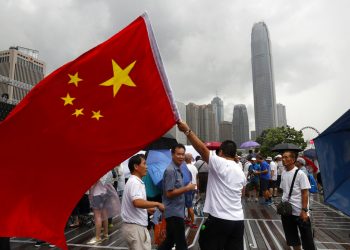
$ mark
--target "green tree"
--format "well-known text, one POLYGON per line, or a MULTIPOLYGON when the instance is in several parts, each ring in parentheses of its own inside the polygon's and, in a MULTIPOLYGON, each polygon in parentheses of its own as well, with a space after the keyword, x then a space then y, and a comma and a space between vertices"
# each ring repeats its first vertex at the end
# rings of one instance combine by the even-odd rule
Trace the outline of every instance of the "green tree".
POLYGON ((261 136, 260 136, 255 140, 261 145, 260 150, 260 152, 265 156, 275 156, 277 153, 270 150, 276 145, 282 143, 292 143, 298 146, 302 149, 305 149, 306 145, 307 145, 303 138, 303 136, 302 131, 299 131, 294 129, 287 125, 286 127, 280 127, 267 129, 262 132, 261 136))

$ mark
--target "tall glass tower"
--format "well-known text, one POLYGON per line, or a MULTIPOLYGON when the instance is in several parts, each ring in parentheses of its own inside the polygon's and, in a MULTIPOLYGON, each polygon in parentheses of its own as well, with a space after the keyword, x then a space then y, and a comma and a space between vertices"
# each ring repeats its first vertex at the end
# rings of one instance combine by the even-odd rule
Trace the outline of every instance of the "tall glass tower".
POLYGON ((287 126, 286 112, 286 108, 285 105, 278 103, 277 104, 277 126, 280 127, 287 126))
POLYGON ((233 135, 233 139, 238 147, 244 142, 249 140, 249 126, 247 110, 245 105, 244 104, 234 105, 233 115, 232 126, 233 135))
POLYGON ((217 123, 220 124, 223 120, 224 122, 224 107, 223 100, 220 98, 216 96, 216 98, 215 96, 211 102, 212 105, 215 105, 214 109, 216 109, 217 117, 217 123))
POLYGON ((277 119, 276 102, 274 81, 271 50, 269 34, 266 24, 263 21, 258 23, 254 24, 251 36, 252 72, 253 82, 254 104, 255 118, 256 136, 260 136, 263 130, 270 128, 275 128, 277 123, 277 119))

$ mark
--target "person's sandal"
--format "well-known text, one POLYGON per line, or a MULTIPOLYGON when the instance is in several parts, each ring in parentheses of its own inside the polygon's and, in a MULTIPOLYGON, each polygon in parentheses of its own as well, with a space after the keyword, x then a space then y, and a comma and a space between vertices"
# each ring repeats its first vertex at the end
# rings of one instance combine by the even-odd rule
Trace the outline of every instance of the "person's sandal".
POLYGON ((70 224, 69 227, 70 228, 76 228, 80 226, 80 223, 72 223, 74 224, 70 224))
POLYGON ((87 242, 87 244, 92 245, 94 245, 102 242, 102 240, 100 239, 96 239, 96 237, 93 238, 87 242))

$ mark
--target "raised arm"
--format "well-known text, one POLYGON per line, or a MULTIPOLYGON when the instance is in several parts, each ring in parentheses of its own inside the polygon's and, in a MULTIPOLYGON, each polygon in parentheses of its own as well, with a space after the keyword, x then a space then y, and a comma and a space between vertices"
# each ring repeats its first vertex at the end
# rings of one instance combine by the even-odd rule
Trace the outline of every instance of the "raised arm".
POLYGON ((177 125, 179 130, 185 133, 185 134, 192 145, 195 149, 201 156, 204 161, 208 163, 209 163, 209 158, 210 152, 208 148, 205 145, 196 135, 189 127, 184 121, 178 121, 177 125))

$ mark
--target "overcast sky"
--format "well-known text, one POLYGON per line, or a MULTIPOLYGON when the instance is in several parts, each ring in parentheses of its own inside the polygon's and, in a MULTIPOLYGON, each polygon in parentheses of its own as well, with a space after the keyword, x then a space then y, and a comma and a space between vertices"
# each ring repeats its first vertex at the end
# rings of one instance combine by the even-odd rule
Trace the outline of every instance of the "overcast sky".
POLYGON ((225 120, 232 121, 233 105, 238 104, 247 104, 250 130, 254 129, 254 113, 250 42, 252 26, 257 22, 264 21, 268 26, 271 42, 276 94, 276 101, 286 105, 288 124, 297 129, 307 126, 312 126, 322 131, 348 110, 350 102, 349 93, 350 49, 350 0, 329 1, 323 0, 252 0, 178 0, 174 1, 158 0, 121 1, 113 0, 0 0, 0 50, 5 50, 12 46, 21 46, 39 50, 39 58, 47 62, 47 74, 112 36, 135 19, 146 10, 149 15, 175 99, 185 103, 207 104, 217 95, 223 99, 225 107, 225 120))

